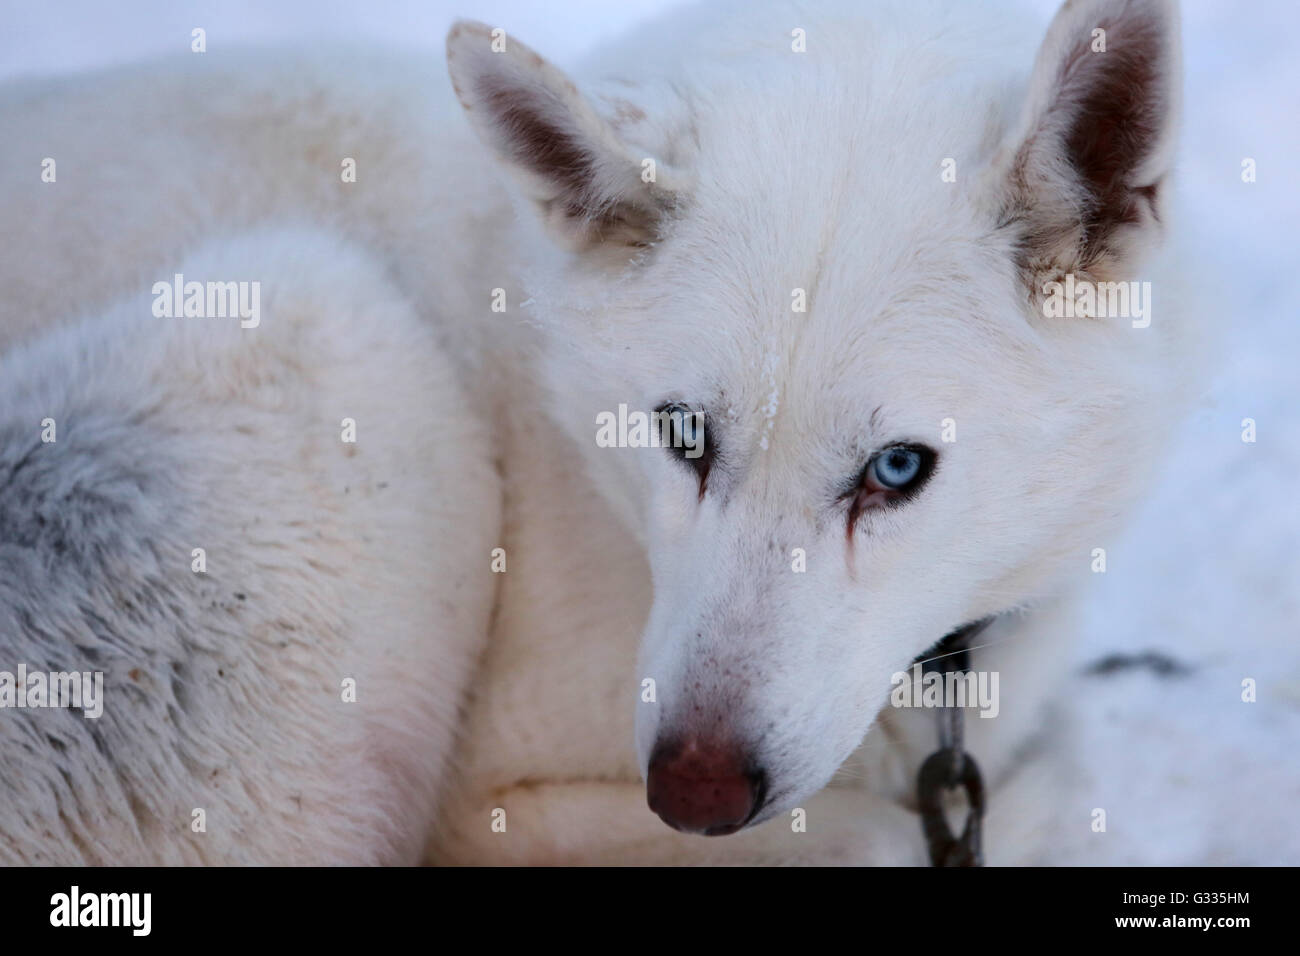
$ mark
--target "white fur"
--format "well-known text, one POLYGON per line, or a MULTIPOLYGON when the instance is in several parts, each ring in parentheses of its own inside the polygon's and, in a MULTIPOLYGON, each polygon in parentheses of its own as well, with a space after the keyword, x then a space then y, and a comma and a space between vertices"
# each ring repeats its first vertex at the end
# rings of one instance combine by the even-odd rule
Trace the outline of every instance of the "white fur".
MULTIPOLYGON (((1072 196, 1043 117, 1056 73, 1033 59, 1041 34, 950 3, 767 3, 693 7, 645 28, 571 80, 512 38, 506 54, 487 53, 487 29, 463 24, 449 38, 449 69, 480 146, 429 67, 352 57, 123 70, 76 89, 11 90, 0 103, 4 124, 61 159, 58 186, 45 186, 16 158, 0 171, 0 209, 19 234, 0 278, 13 293, 0 329, 8 369, 24 369, 23 413, 2 406, 11 433, 59 398, 121 414, 146 402, 167 436, 137 439, 170 459, 158 480, 197 461, 213 498, 169 486, 153 526, 183 542, 218 535, 263 511, 331 523, 327 546, 284 530, 266 540, 292 560, 320 562, 293 590, 265 569, 246 578, 264 627, 320 621, 297 664, 325 688, 320 701, 285 703, 274 671, 232 678, 232 695, 282 702, 251 714, 189 690, 205 758, 188 757, 184 734, 130 738, 141 750, 118 766, 123 792, 148 792, 155 803, 46 823, 34 793, 11 796, 0 852, 32 860, 53 828, 61 860, 405 860, 429 831, 432 862, 924 862, 910 788, 932 740, 932 715, 882 710, 891 675, 960 623, 1012 610, 992 627, 976 665, 1002 671, 1003 716, 974 723, 969 741, 991 783, 991 860, 1040 860, 1064 745, 1049 705, 1062 686, 1059 646, 1071 616, 1061 595, 1142 483, 1179 379, 1179 322, 1166 305, 1148 330, 1117 321, 1044 319, 1017 266, 1012 214, 1059 225, 1072 196), (204 236, 219 237, 205 256, 261 270, 288 314, 336 339, 293 338, 263 361, 295 415, 274 416, 267 448, 241 455, 238 425, 257 375, 215 395, 206 352, 242 342, 195 344, 198 332, 123 309, 67 332, 43 333, 42 323, 95 308, 170 273, 180 251, 204 236), (718 722, 762 757, 773 799, 759 820, 807 809, 807 834, 778 819, 714 841, 671 832, 647 810, 641 778, 656 736, 718 722), (703 404, 726 457, 701 499, 690 473, 659 449, 598 449, 596 413, 672 400, 703 404), (884 443, 920 440, 940 450, 940 466, 923 494, 903 508, 866 515, 849 543, 837 490, 884 443), (594 165, 580 188, 529 166, 494 108, 501 90, 580 146, 594 165), (363 508, 335 445, 338 406, 366 403, 380 426, 370 478, 393 467, 412 480, 363 508), (228 812, 246 829, 197 839, 184 829, 195 784, 272 725, 284 745, 241 760, 228 812), (318 244, 225 236, 289 215, 371 247, 382 271, 318 244), (353 659, 385 688, 362 733, 337 698, 337 678, 353 659), (448 779, 451 727, 477 643, 486 638, 448 779), (102 384, 74 357, 92 341, 120 356, 102 384), (306 442, 311 459, 288 468, 274 452, 306 442), (338 183, 341 157, 358 158, 358 183, 338 183), (505 547, 509 571, 490 574, 488 550, 505 547), (306 808, 298 818, 282 802, 300 784, 306 808), (374 299, 393 302, 383 323, 366 319, 374 299), (792 28, 807 30, 808 53, 790 52, 792 28), (506 289, 508 312, 488 311, 493 288, 506 289), (791 313, 792 289, 807 290, 808 313, 791 313), (657 703, 638 703, 644 678, 656 680, 657 703), (144 97, 151 109, 125 115, 115 104, 144 97), (657 182, 639 179, 642 158, 656 158, 657 182), (791 572, 791 549, 807 551, 807 573, 791 572), (957 420, 958 441, 939 443, 945 418, 957 420), (939 178, 946 157, 957 159, 957 183, 939 178), (492 151, 510 176, 487 173, 492 151)), ((274 660, 274 643, 185 597, 201 653, 274 660)), ((1141 7, 1172 14, 1160 3, 1075 2, 1051 28, 1045 59, 1098 17, 1141 7)), ((1160 242, 1167 216, 1129 226, 1107 268, 1129 275, 1160 242)), ((106 610, 130 650, 159 637, 106 610)), ((243 564, 266 564, 246 536, 224 542, 243 564)), ((1167 174, 1169 130, 1142 173, 1167 174)), ((85 747, 52 766, 93 773, 85 747)), ((0 649, 35 655, 19 636, 0 649)), ((68 801, 97 789, 68 782, 68 801)))
POLYGON ((5 669, 102 671, 106 689, 101 718, 60 710, 5 710, 0 725, 4 765, 0 858, 36 863, 197 863, 416 862, 444 778, 461 702, 485 629, 491 589, 458 549, 486 554, 496 530, 486 429, 470 414, 432 335, 375 264, 327 234, 279 231, 216 243, 180 265, 187 275, 262 277, 260 325, 241 330, 238 318, 154 318, 146 295, 6 353, 0 364, 6 399, 0 433, 0 467, 6 490, 0 549, 0 629, 5 669), (343 418, 357 421, 357 442, 341 442, 343 418), (42 444, 40 422, 55 421, 55 442, 42 444), (206 572, 191 570, 194 548, 205 549, 206 572), (204 810, 206 831, 192 833, 193 810, 204 810), (344 679, 356 682, 356 702, 344 703, 344 679))

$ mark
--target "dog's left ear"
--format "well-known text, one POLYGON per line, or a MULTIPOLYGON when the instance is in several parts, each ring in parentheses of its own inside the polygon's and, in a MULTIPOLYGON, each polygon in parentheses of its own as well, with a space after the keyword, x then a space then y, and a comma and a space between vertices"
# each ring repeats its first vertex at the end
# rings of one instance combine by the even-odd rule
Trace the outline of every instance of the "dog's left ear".
POLYGON ((1068 0, 1053 20, 1034 67, 1025 109, 1004 156, 1005 219, 1018 231, 1018 265, 1033 294, 1046 282, 1072 272, 1101 282, 1129 279, 1145 248, 1157 241, 1168 176, 1172 165, 1181 89, 1179 18, 1175 0, 1068 0))
POLYGON ((447 62, 453 85, 471 124, 536 206, 552 237, 568 248, 583 251, 599 246, 607 248, 645 245, 657 239, 662 218, 677 204, 680 192, 680 174, 659 160, 652 165, 653 175, 646 175, 650 159, 625 142, 610 122, 602 117, 565 74, 516 39, 481 23, 459 20, 447 36, 447 62))

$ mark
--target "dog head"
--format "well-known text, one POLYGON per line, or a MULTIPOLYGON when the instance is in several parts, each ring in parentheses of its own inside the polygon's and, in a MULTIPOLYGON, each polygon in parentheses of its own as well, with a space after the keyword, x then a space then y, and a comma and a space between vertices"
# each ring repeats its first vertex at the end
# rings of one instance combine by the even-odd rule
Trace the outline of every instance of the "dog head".
POLYGON ((938 6, 910 32, 839 10, 814 23, 782 6, 743 8, 732 23, 678 23, 676 47, 646 37, 639 79, 608 78, 584 92, 521 43, 478 24, 458 23, 447 40, 452 81, 474 127, 502 160, 547 238, 524 242, 523 270, 546 341, 543 371, 590 471, 647 547, 655 591, 638 667, 655 692, 638 710, 638 746, 654 809, 679 829, 722 834, 783 811, 823 785, 866 734, 888 691, 890 676, 955 627, 1041 596, 1070 562, 1085 568, 1097 535, 1139 483, 1150 438, 1145 410, 1159 404, 1164 321, 1142 326, 1141 316, 1060 315, 1044 307, 1052 283, 1132 282, 1161 235, 1180 84, 1176 8, 1161 0, 1071 0, 1053 21, 1036 60, 979 37, 965 42, 950 3, 938 6), (619 409, 669 413, 681 447, 601 447, 596 432, 619 409))

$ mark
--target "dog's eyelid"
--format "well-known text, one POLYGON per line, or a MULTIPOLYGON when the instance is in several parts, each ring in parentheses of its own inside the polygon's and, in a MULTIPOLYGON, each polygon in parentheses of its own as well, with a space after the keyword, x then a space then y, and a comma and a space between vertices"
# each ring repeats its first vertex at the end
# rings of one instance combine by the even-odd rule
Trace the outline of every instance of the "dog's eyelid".
POLYGON ((867 471, 873 458, 868 458, 867 463, 860 468, 853 477, 841 483, 840 490, 835 496, 835 500, 839 501, 849 497, 849 496, 857 494, 863 483, 867 477, 867 471))

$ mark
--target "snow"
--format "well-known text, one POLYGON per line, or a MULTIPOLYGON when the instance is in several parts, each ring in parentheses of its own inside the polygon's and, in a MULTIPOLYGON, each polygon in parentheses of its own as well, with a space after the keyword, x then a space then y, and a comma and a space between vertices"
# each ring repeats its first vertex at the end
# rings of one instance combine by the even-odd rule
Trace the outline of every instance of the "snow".
MULTIPOLYGON (((1178 225, 1195 258, 1185 275, 1222 302, 1218 374, 1183 428, 1161 482, 1123 540, 1108 550, 1108 573, 1097 576, 1078 654, 1080 666, 1110 653, 1159 649, 1191 667, 1187 675, 1161 678, 1144 671, 1090 680, 1081 715, 1088 730, 1082 756, 1091 771, 1087 799, 1108 812, 1108 833, 1061 862, 1300 864, 1300 829, 1292 820, 1300 800, 1300 510, 1295 501, 1300 470, 1300 274, 1295 233, 1300 217, 1295 161, 1300 154, 1300 69, 1294 55, 1300 7, 1291 0, 1243 3, 1194 0, 1184 3, 1186 94, 1181 183, 1186 205, 1178 225), (1257 162, 1258 182, 1242 183, 1241 162, 1248 156, 1257 162), (1257 421, 1257 442, 1241 441, 1242 419, 1257 421), (1242 702, 1242 680, 1255 680, 1257 702, 1242 702)), ((28 72, 72 71, 189 49, 191 27, 205 27, 209 45, 341 35, 424 49, 437 58, 447 25, 459 14, 501 24, 561 63, 671 3, 661 0, 621 5, 595 0, 534 4, 518 0, 408 0, 359 4, 351 0, 229 0, 219 3, 142 0, 107 7, 98 0, 66 0, 58 5, 8 3, 0 17, 0 79, 28 72)), ((1046 23, 1055 0, 1032 0, 1046 23)))
POLYGON ((1090 862, 1157 864, 1299 864, 1300 830, 1292 818, 1300 803, 1300 510, 1295 499, 1300 462, 1300 382, 1294 363, 1300 352, 1300 259, 1292 226, 1300 212, 1293 160, 1300 150, 1300 73, 1286 39, 1300 24, 1300 7, 1289 3, 1184 3, 1186 84, 1179 225, 1194 256, 1185 273, 1221 304, 1218 375, 1182 430, 1160 484, 1097 580, 1078 657, 1088 661, 1116 651, 1160 650, 1195 669, 1186 677, 1158 678, 1144 673, 1093 681, 1080 713, 1090 729, 1082 758, 1092 769, 1097 805, 1108 809, 1108 848, 1090 862), (1242 159, 1256 160, 1257 182, 1242 183, 1242 159), (1256 421, 1256 442, 1242 442, 1242 420, 1256 421), (1256 682, 1256 703, 1241 700, 1246 678, 1256 682))

